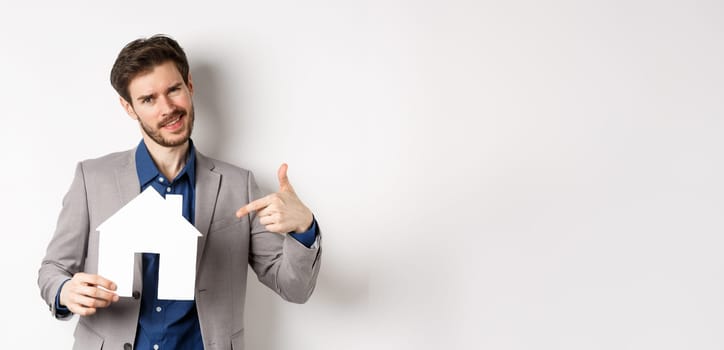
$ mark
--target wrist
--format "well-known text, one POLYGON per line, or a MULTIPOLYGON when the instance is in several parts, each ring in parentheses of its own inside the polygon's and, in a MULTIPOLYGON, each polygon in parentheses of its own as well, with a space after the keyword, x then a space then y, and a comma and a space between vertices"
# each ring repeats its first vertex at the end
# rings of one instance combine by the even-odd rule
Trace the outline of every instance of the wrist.
POLYGON ((297 229, 293 232, 296 233, 303 233, 307 231, 311 228, 313 221, 313 216, 310 212, 309 217, 309 218, 306 225, 302 225, 296 228, 297 229))
POLYGON ((297 228, 297 229, 293 232, 297 234, 306 232, 307 231, 308 231, 311 226, 311 222, 309 225, 305 226, 301 226, 297 228))

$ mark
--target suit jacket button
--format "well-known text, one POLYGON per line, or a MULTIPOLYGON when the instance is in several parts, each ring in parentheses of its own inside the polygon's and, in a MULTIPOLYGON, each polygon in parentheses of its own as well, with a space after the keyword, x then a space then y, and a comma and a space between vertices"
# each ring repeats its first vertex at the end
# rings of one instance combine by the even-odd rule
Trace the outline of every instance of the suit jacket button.
MULTIPOLYGON (((133 347, 132 346, 130 343, 125 343, 123 347, 124 350, 132 350, 133 347)), ((138 292, 134 292, 134 294, 136 293, 138 292)))
MULTIPOLYGON (((140 298, 140 292, 138 291, 133 291, 132 293, 132 297, 137 300, 140 298)), ((130 345, 129 343, 128 345, 130 345)))

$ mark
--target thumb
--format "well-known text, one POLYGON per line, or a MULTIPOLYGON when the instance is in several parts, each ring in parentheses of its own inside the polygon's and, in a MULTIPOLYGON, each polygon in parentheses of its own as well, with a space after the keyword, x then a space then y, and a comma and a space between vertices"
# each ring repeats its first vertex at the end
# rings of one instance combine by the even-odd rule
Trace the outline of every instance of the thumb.
POLYGON ((294 191, 290 182, 289 181, 287 174, 288 165, 284 162, 280 167, 278 171, 278 178, 280 186, 280 191, 287 191, 294 192, 294 191))

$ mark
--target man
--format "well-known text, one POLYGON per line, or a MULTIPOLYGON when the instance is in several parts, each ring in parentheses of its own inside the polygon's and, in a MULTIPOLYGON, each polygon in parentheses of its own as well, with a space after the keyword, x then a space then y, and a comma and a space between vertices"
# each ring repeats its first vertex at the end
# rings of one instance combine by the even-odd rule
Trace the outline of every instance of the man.
POLYGON ((311 212, 297 197, 286 175, 287 166, 283 163, 278 172, 280 191, 262 198, 253 176, 249 171, 204 156, 196 150, 190 138, 194 122, 193 84, 185 53, 175 40, 158 34, 151 38, 134 40, 122 49, 111 71, 111 84, 120 96, 121 105, 131 118, 138 121, 143 139, 135 149, 81 162, 77 166, 74 179, 64 199, 56 230, 40 268, 38 282, 41 293, 56 318, 67 319, 77 313, 80 317, 75 333, 75 349, 243 349, 244 333, 244 303, 248 263, 262 282, 286 300, 303 304, 313 292, 320 265, 320 232, 311 212), (159 300, 157 296, 159 258, 157 254, 137 254, 132 298, 120 298, 114 293, 115 283, 97 274, 98 258, 98 233, 95 228, 150 185, 161 194, 183 194, 183 216, 203 234, 198 243, 195 301, 159 300))

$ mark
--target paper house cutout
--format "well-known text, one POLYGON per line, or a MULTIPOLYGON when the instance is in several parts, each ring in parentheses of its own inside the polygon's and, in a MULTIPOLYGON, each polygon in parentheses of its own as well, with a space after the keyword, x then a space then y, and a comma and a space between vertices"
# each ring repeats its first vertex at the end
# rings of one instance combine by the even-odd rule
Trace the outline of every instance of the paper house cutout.
POLYGON ((159 266, 158 299, 187 300, 194 300, 195 271, 198 237, 202 236, 200 232, 182 216, 182 195, 167 195, 165 200, 153 187, 149 187, 97 227, 99 233, 98 274, 118 284, 116 293, 123 298, 132 296, 134 266, 134 253, 160 253, 159 266))

